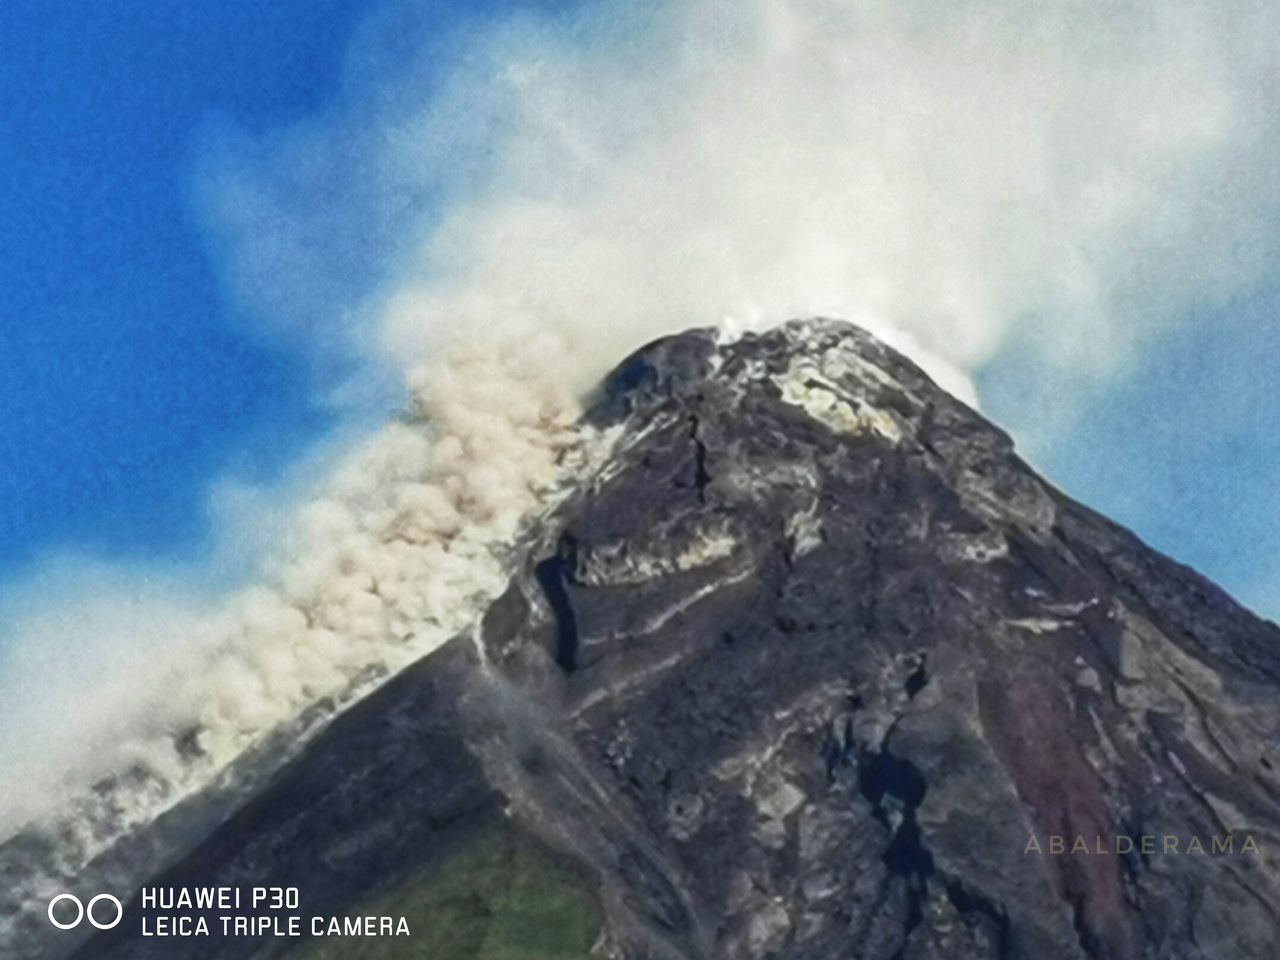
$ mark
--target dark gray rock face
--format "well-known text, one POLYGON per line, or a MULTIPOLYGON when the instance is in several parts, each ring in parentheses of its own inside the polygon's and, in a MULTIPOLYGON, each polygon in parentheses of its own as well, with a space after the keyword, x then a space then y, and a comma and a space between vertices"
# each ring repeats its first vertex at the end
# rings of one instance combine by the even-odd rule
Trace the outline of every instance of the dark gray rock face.
MULTIPOLYGON (((477 638, 461 637, 351 710, 254 800, 151 884, 277 883, 286 873, 316 910, 351 907, 392 876, 429 862, 472 817, 495 806, 597 875, 609 922, 597 952, 621 960, 778 957, 790 960, 1068 960, 1269 960, 1280 954, 1280 630, 1243 610, 1212 585, 1051 488, 1018 460, 1006 435, 935 386, 912 364, 850 325, 815 319, 725 345, 701 330, 659 341, 627 360, 607 382, 589 418, 618 432, 613 455, 539 530, 506 594, 488 611, 477 638)), ((250 957, 260 944, 132 941, 122 929, 81 949, 80 958, 250 957)))

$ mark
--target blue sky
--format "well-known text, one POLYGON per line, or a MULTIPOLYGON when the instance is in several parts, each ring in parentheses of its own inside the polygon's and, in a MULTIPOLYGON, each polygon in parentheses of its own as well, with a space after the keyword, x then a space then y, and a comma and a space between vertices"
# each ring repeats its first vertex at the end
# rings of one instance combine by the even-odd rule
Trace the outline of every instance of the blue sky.
POLYGON ((192 202, 193 166, 202 128, 228 115, 249 128, 285 123, 331 98, 343 53, 362 3, 340 0, 266 4, 251 0, 199 4, 11 1, 0 5, 0 206, 0 498, 0 576, 50 548, 74 546, 112 555, 183 555, 200 550, 207 538, 206 485, 219 470, 234 469, 250 477, 270 477, 328 424, 328 415, 312 404, 308 370, 295 352, 263 335, 254 318, 234 308, 212 263, 192 202))
MULTIPOLYGON (((1075 429, 1033 454, 1036 466, 1066 491, 1133 530, 1150 543, 1215 579, 1241 600, 1274 619, 1280 614, 1280 580, 1277 575, 1280 546, 1280 283, 1274 283, 1217 309, 1190 312, 1161 339, 1148 345, 1118 380, 1102 389, 1082 387, 1087 396, 1075 429)), ((1042 383, 1032 354, 1013 345, 984 370, 979 382, 987 414, 1015 433, 1035 433, 1037 403, 1028 397, 1042 383)))
MULTIPOLYGON (((208 502, 209 483, 226 474, 268 483, 340 424, 317 384, 327 373, 253 302, 237 295, 198 202, 198 174, 228 128, 250 145, 329 110, 344 97, 344 59, 367 5, 343 0, 127 4, 11 0, 0 6, 0 239, 0 578, 12 577, 50 550, 76 549, 112 559, 191 559, 207 551, 214 533, 208 502)), ((1035 454, 1036 463, 1067 491, 1132 526, 1153 544, 1197 566, 1261 609, 1280 611, 1280 584, 1268 582, 1280 542, 1280 434, 1272 422, 1280 400, 1279 284, 1184 319, 1142 350, 1119 379, 1080 388, 1087 397, 1074 430, 1035 454)), ((1040 382, 1035 354, 1013 340, 979 375, 988 413, 1016 432, 1036 432, 1027 396, 1040 382)), ((413 31, 448 28, 485 15, 486 4, 437 5, 414 17, 413 31)), ((326 236, 325 249, 345 251, 341 272, 377 271, 376 258, 395 248, 392 240, 344 245, 326 236)))
MULTIPOLYGON (((367 293, 393 243, 384 237, 315 245, 343 255, 307 272, 313 290, 318 276, 342 276, 314 302, 291 303, 284 320, 252 298, 239 297, 199 196, 206 167, 325 111, 360 74, 349 62, 357 29, 369 25, 371 5, 353 0, 238 0, 201 4, 145 0, 125 5, 15 0, 0 5, 0 232, 0 482, 0 578, 18 571, 46 552, 68 549, 115 559, 191 559, 211 546, 208 485, 218 475, 269 484, 313 442, 339 426, 324 384, 334 373, 331 354, 300 347, 299 313, 331 311, 333 295, 367 293)), ((499 3, 494 0, 376 4, 380 69, 400 54, 419 56, 499 3)), ((326 170, 304 185, 307 204, 334 186, 337 174, 326 170)))

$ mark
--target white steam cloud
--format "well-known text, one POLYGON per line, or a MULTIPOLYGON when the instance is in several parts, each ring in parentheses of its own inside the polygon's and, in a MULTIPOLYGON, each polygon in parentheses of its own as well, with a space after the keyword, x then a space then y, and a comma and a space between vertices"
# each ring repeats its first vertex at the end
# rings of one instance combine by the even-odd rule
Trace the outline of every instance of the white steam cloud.
MULTIPOLYGON (((76 677, 70 698, 44 668, 0 672, 4 705, 2 761, 27 788, 0 801, 0 830, 46 808, 51 791, 73 789, 128 755, 179 788, 197 781, 307 704, 407 662, 457 631, 503 583, 498 548, 554 486, 580 393, 626 350, 664 332, 717 321, 748 328, 815 313, 857 320, 909 351, 955 392, 972 398, 971 376, 1015 333, 1033 339, 1058 368, 1083 378, 1108 376, 1134 347, 1188 310, 1248 288, 1275 266, 1279 8, 1262 0, 1134 4, 1095 0, 954 2, 684 0, 628 15, 624 6, 593 7, 565 22, 518 16, 469 34, 448 62, 386 64, 378 46, 400 20, 374 21, 356 45, 345 100, 328 116, 258 143, 241 142, 211 168, 204 196, 238 293, 306 340, 326 361, 358 355, 362 371, 402 371, 413 396, 411 412, 352 450, 296 511, 263 583, 214 611, 158 602, 140 615, 145 643, 125 643, 111 625, 61 626, 56 593, 20 620, 13 662, 42 656, 52 632, 76 637, 88 661, 110 664, 126 679, 76 677), (192 728, 203 754, 195 772, 173 741, 192 728), (88 729, 127 751, 85 750, 88 729), (150 663, 140 676, 164 677, 141 692, 131 657, 150 663), (62 698, 75 712, 40 711, 62 698)), ((130 595, 113 574, 94 594, 130 595)))

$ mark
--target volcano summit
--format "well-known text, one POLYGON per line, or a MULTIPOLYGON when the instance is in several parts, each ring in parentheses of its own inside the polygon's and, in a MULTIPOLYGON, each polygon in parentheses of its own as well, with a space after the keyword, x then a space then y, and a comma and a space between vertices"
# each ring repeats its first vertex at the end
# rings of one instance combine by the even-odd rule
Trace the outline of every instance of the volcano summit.
MULTIPOLYGON (((5 957, 107 960, 284 957, 538 958, 872 960, 1272 960, 1280 943, 1280 629, 1253 616, 1210 583, 1053 489, 1017 458, 1007 435, 933 384, 916 366, 854 326, 808 319, 727 343, 704 329, 659 340, 630 357, 605 381, 585 421, 614 438, 610 454, 515 545, 510 585, 474 628, 411 666, 340 716, 230 815, 211 825, 197 797, 103 853, 99 873, 125 888, 125 922, 111 931, 53 933, 38 915, 14 926, 5 957), (380 940, 142 939, 136 891, 143 887, 289 885, 316 915, 409 915, 414 937, 380 940)), ((24 838, 2 850, 7 877, 20 876, 24 838)))

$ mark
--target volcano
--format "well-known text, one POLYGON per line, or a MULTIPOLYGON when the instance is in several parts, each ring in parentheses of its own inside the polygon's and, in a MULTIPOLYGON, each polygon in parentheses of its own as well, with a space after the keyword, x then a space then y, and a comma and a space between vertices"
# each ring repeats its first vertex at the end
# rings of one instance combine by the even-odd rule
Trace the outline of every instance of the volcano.
POLYGON ((729 342, 708 329, 663 338, 627 358, 602 384, 584 422, 611 438, 611 452, 512 548, 511 583, 471 631, 414 664, 337 718, 255 792, 215 819, 195 797, 103 853, 97 878, 116 883, 126 921, 108 931, 54 931, 40 915, 16 930, 5 957, 110 960, 285 957, 295 960, 338 958, 705 960, 747 958, 903 960, 1274 960, 1280 947, 1280 632, 1202 578, 1056 490, 1019 459, 1007 434, 933 384, 914 364, 856 327, 832 320, 803 320, 729 342), (308 919, 298 937, 251 925, 260 905, 188 911, 208 935, 161 934, 155 891, 292 886, 308 919), (335 926, 330 918, 402 916, 412 935, 335 926))

